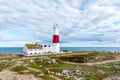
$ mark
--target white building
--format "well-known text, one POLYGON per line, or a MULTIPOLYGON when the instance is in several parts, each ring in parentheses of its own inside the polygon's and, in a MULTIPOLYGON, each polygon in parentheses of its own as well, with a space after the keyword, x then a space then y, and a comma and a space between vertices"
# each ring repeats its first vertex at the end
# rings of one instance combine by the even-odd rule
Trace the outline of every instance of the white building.
POLYGON ((42 45, 38 43, 34 44, 25 44, 23 51, 26 56, 31 56, 40 55, 51 54, 53 51, 53 47, 50 45, 42 45))
POLYGON ((37 43, 35 44, 25 44, 23 51, 27 57, 28 56, 40 55, 51 54, 49 53, 58 54, 60 53, 60 47, 59 34, 58 24, 55 23, 54 25, 53 32, 54 32, 53 35, 53 46, 49 45, 42 45, 37 43))

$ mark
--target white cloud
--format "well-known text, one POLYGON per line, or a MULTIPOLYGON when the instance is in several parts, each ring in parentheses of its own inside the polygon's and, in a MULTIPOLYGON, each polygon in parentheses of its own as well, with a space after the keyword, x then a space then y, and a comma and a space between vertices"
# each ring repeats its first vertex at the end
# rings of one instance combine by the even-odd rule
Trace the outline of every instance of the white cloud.
POLYGON ((62 46, 67 46, 67 45, 71 46, 75 45, 78 46, 77 43, 81 46, 119 46, 120 37, 119 39, 120 31, 119 33, 120 25, 120 11, 119 0, 114 0, 116 1, 110 0, 103 0, 105 1, 97 0, 50 0, 52 1, 46 0, 10 0, 0 0, 0 40, 1 44, 0 46, 9 46, 6 44, 12 44, 14 40, 14 45, 11 46, 20 46, 24 45, 24 43, 28 42, 33 42, 38 41, 42 43, 51 43, 53 31, 53 25, 56 21, 59 24, 60 28, 60 30, 62 46))

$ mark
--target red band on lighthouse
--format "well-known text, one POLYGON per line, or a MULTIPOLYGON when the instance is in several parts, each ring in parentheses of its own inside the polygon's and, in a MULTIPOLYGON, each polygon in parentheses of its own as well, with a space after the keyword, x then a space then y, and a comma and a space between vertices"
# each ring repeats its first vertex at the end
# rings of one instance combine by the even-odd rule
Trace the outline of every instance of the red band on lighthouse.
POLYGON ((59 43, 59 35, 53 35, 53 43, 59 43))

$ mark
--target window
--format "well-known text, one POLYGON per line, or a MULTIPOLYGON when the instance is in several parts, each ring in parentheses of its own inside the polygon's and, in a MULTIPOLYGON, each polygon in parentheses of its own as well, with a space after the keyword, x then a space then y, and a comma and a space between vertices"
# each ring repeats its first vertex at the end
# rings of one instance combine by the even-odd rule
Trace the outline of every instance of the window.
POLYGON ((42 44, 41 47, 43 47, 42 44))
POLYGON ((47 47, 47 45, 44 45, 44 47, 47 47))
POLYGON ((31 52, 30 54, 32 54, 31 52))
POLYGON ((47 46, 50 47, 50 45, 47 46))
POLYGON ((37 54, 36 52, 35 54, 37 54))

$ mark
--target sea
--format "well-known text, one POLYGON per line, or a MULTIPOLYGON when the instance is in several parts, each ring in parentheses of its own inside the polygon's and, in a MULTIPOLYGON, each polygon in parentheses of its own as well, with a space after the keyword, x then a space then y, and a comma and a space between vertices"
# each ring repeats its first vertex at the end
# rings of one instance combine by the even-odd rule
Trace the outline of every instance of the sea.
MULTIPOLYGON (((61 47, 60 49, 61 51, 66 50, 72 52, 76 52, 89 51, 96 51, 94 50, 102 52, 104 52, 102 51, 107 52, 120 52, 120 47, 61 47)), ((0 54, 8 54, 21 53, 23 52, 23 47, 0 47, 0 54)))

